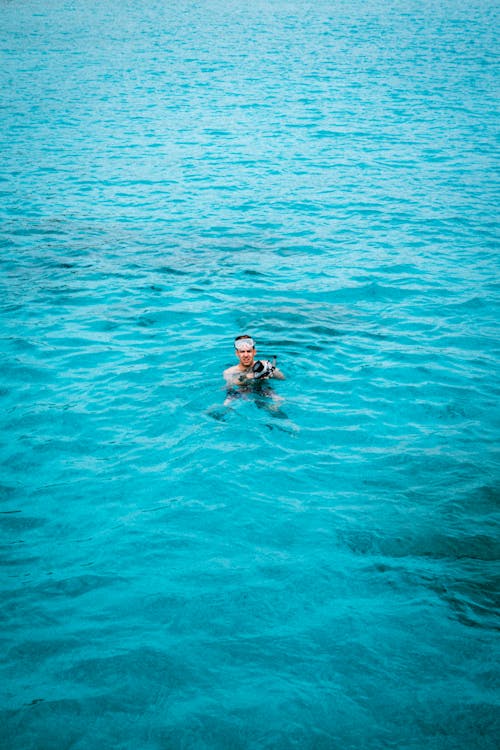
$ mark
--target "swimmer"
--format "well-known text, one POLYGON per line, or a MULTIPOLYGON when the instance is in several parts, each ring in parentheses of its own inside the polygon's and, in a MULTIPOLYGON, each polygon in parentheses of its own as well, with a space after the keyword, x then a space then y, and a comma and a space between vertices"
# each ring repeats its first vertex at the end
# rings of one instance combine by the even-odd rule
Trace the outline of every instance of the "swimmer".
MULTIPOLYGON (((224 371, 223 375, 228 391, 228 396, 225 402, 226 406, 239 393, 250 390, 261 390, 262 383, 271 379, 285 380, 285 376, 276 366, 274 357, 274 362, 267 360, 255 360, 256 350, 254 340, 248 334, 236 337, 234 344, 236 355, 239 361, 237 365, 228 368, 224 371)), ((268 393, 264 394, 272 397, 272 392, 270 388, 268 393)))

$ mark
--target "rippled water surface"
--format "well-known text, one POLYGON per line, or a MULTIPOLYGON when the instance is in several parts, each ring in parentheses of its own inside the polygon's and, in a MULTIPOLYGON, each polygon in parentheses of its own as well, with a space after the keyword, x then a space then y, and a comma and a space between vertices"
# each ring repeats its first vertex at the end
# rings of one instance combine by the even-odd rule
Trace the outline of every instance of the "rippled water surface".
POLYGON ((5 0, 0 4, 1 87, 1 423, 2 636, 0 745, 7 750, 182 749, 202 750, 492 750, 497 747, 498 461, 498 5, 488 0, 219 1, 5 0), (273 386, 284 402, 278 412, 252 397, 225 409, 222 370, 235 362, 231 339, 244 331, 255 335, 261 356, 276 356, 287 379, 273 386))

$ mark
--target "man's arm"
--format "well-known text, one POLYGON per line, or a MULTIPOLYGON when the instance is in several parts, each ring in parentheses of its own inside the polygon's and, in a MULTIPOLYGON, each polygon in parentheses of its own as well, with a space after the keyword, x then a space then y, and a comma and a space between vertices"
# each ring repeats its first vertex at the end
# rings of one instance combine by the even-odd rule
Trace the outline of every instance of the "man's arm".
POLYGON ((229 388, 239 383, 241 377, 241 373, 239 371, 237 366, 233 366, 228 368, 223 372, 223 376, 227 387, 229 388))
POLYGON ((277 368, 275 368, 271 376, 272 378, 280 380, 284 380, 286 379, 284 374, 277 368))
POLYGON ((233 368, 229 368, 223 371, 223 377, 228 388, 231 384, 231 372, 233 368))

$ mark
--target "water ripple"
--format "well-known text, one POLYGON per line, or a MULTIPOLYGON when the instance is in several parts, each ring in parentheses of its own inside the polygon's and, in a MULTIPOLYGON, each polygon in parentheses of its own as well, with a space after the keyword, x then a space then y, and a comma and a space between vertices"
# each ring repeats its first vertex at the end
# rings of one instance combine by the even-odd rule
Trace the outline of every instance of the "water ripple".
POLYGON ((315 748, 494 748, 498 730, 493 658, 497 622, 496 563, 498 556, 498 184, 496 80, 498 10, 493 3, 381 3, 219 2, 68 4, 55 1, 46 5, 6 3, 1 12, 2 77, 7 96, 0 131, 2 149, 0 263, 2 436, 1 440, 0 529, 4 569, 4 642, 0 743, 13 750, 40 747, 106 747, 315 748), (235 362, 232 337, 247 330, 255 336, 262 357, 276 356, 288 379, 273 384, 280 406, 256 395, 225 408, 222 370, 235 362))

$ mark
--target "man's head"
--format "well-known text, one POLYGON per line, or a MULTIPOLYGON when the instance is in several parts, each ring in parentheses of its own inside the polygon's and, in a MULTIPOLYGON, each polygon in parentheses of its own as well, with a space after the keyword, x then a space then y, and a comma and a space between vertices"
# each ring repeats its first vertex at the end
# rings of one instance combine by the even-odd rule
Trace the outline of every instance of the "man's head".
POLYGON ((253 367, 256 351, 255 344, 252 338, 248 335, 241 335, 236 338, 234 343, 237 356, 241 365, 245 368, 253 367))

